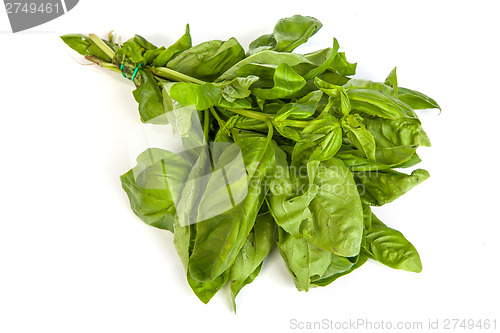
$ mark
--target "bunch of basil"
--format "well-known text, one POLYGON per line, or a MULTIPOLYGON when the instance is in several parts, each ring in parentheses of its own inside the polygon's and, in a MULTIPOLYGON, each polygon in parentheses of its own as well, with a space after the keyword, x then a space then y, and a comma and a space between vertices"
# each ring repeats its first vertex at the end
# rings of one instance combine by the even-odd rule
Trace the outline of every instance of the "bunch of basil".
POLYGON ((279 20, 271 34, 260 36, 251 43, 247 53, 234 37, 226 41, 212 40, 192 47, 189 25, 180 39, 168 47, 157 47, 138 35, 120 44, 110 33, 108 39, 75 34, 62 36, 63 41, 91 61, 131 79, 136 86, 133 95, 138 103, 141 121, 159 124, 170 123, 182 138, 186 150, 182 155, 151 147, 137 158, 137 166, 120 178, 135 214, 148 224, 174 232, 174 243, 186 270, 188 283, 202 302, 208 302, 220 288, 229 282, 233 301, 241 288, 254 280, 275 243, 299 291, 326 285, 359 267, 370 258, 393 268, 419 272, 422 266, 416 249, 401 233, 385 225, 371 211, 371 206, 380 206, 393 201, 430 176, 420 168, 408 174, 394 170, 416 166, 420 161, 416 151, 420 145, 431 146, 414 109, 439 108, 436 102, 422 93, 398 86, 395 69, 383 83, 351 78, 357 65, 349 62, 334 38, 332 47, 305 54, 291 52, 320 29, 322 25, 316 18, 298 15, 279 20), (238 155, 244 160, 243 174, 230 164, 238 155), (199 118, 199 131, 192 130, 199 118), (223 206, 229 194, 231 205, 223 206))

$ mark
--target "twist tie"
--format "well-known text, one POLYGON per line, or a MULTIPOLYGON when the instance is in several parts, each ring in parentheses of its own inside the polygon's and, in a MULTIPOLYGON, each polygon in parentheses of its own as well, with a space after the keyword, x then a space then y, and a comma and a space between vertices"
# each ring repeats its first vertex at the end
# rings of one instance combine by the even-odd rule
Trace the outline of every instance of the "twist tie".
MULTIPOLYGON (((132 75, 130 79, 133 81, 139 69, 139 68, 142 64, 143 63, 139 63, 134 70, 132 75)), ((123 64, 121 64, 120 69, 123 76, 123 77, 128 78, 125 74, 123 70, 124 68, 123 64)))

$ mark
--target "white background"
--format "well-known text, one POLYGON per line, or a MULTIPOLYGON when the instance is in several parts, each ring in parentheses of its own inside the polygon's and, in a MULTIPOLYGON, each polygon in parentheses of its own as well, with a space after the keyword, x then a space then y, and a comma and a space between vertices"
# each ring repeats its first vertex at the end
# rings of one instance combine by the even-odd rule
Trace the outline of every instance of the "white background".
POLYGON ((83 0, 68 14, 26 32, 11 34, 5 12, 0 15, 0 332, 149 332, 292 332, 291 319, 301 322, 327 320, 342 322, 361 318, 375 322, 422 321, 425 329, 429 320, 462 319, 495 319, 500 327, 498 274, 499 194, 499 97, 500 60, 498 6, 492 1, 269 1, 109 1, 83 0), (139 123, 137 107, 132 95, 133 84, 119 75, 95 66, 84 66, 82 57, 65 46, 57 36, 68 33, 96 33, 103 37, 112 29, 125 40, 137 32, 158 45, 170 44, 183 34, 185 23, 190 23, 194 44, 210 39, 237 38, 245 48, 254 37, 270 32, 278 19, 296 14, 316 16, 325 27, 311 40, 307 51, 330 46, 335 36, 349 60, 358 62, 358 77, 381 81, 397 65, 400 85, 426 93, 442 105, 442 114, 430 109, 419 113, 434 147, 418 149, 431 178, 395 202, 375 210, 384 222, 402 231, 418 249, 424 266, 422 274, 392 270, 373 261, 324 288, 298 293, 276 250, 265 263, 260 276, 238 295, 238 314, 232 314, 229 291, 225 288, 204 306, 189 289, 169 232, 146 226, 132 213, 118 177, 132 166, 129 139, 139 123))

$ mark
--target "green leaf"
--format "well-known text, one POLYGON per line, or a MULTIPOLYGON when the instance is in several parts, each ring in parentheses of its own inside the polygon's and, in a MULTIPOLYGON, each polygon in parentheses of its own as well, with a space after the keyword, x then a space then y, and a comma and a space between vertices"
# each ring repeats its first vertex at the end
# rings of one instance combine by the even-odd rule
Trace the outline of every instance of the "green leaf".
POLYGON ((331 72, 327 71, 318 76, 320 79, 331 84, 340 86, 345 85, 348 81, 349 83, 350 78, 347 77, 339 74, 335 72, 331 72))
POLYGON ((179 72, 196 78, 205 81, 212 81, 216 79, 234 65, 244 58, 245 54, 243 49, 234 37, 225 42, 218 40, 214 40, 202 43, 188 49, 182 52, 167 63, 166 67, 179 72))
MULTIPOLYGON (((414 112, 410 107, 399 100, 393 97, 386 95, 379 91, 370 89, 358 88, 346 89, 347 93, 351 103, 352 109, 374 116, 391 119, 395 119, 403 117, 414 117, 414 112)), ((350 81, 346 84, 348 85, 350 81)))
POLYGON ((264 259, 268 254, 274 244, 276 237, 276 226, 273 217, 268 213, 264 214, 258 215, 253 228, 230 269, 230 287, 234 310, 236 313, 236 307, 235 298, 242 288, 253 281, 260 271, 264 259))
POLYGON ((156 49, 158 48, 153 44, 148 41, 143 37, 137 34, 136 34, 133 39, 134 42, 143 48, 147 50, 151 50, 156 49))
POLYGON ((142 64, 145 65, 151 65, 152 63, 165 49, 166 48, 163 47, 154 49, 148 50, 146 50, 143 55, 143 60, 142 64))
POLYGON ((351 109, 351 105, 350 100, 344 87, 340 86, 334 85, 328 82, 322 80, 318 77, 315 77, 314 83, 318 88, 333 99, 333 101, 337 100, 340 109, 343 115, 347 115, 351 109))
POLYGON ((369 205, 365 203, 362 203, 364 220, 364 229, 367 230, 371 229, 372 223, 372 213, 371 209, 369 205))
MULTIPOLYGON (((376 161, 370 160, 365 157, 363 153, 358 150, 340 150, 336 155, 337 158, 342 159, 344 163, 348 166, 351 171, 369 171, 384 170, 392 168, 406 168, 414 166, 421 161, 417 154, 413 153, 410 158, 406 160, 402 163, 396 164, 386 164, 380 163, 376 161)), ((396 156, 395 154, 392 156, 396 156)), ((376 154, 377 157, 377 151, 376 154)))
POLYGON ((360 252, 359 255, 353 258, 347 258, 334 255, 332 256, 332 260, 329 266, 322 277, 318 279, 314 279, 310 282, 316 286, 327 286, 340 277, 344 276, 350 273, 356 269, 360 267, 366 262, 368 258, 364 253, 360 252))
POLYGON ((285 98, 297 92, 304 87, 306 83, 305 79, 301 76, 295 73, 289 65, 283 63, 278 65, 274 73, 273 79, 274 83, 273 87, 269 89, 256 88, 252 90, 253 93, 256 97, 264 99, 272 99, 285 98))
POLYGON ((93 43, 89 37, 81 34, 67 34, 59 37, 70 47, 77 52, 82 55, 88 55, 92 54, 86 49, 93 43))
POLYGON ((100 48, 95 44, 93 42, 87 46, 87 50, 88 54, 92 55, 106 62, 112 62, 112 59, 100 48))
POLYGON ((317 67, 313 63, 304 56, 299 54, 278 52, 271 50, 266 50, 247 57, 237 63, 226 71, 224 74, 219 77, 218 81, 229 80, 238 77, 245 77, 249 75, 254 75, 260 78, 259 83, 266 84, 270 79, 272 84, 273 75, 276 68, 281 64, 286 64, 293 68, 299 65, 307 65, 307 71, 299 74, 304 74, 312 68, 317 67))
MULTIPOLYGON (((201 127, 198 116, 196 113, 196 106, 192 104, 185 106, 181 104, 170 96, 171 87, 177 83, 162 83, 162 87, 163 107, 165 112, 165 117, 160 118, 165 123, 170 123, 175 133, 182 137, 185 146, 184 148, 188 150, 183 153, 192 152, 191 148, 199 147, 205 145, 204 139, 197 136, 201 136, 201 129, 197 132, 196 127, 197 125, 201 127), (194 146, 186 147, 186 141, 184 140, 199 141, 194 146), (194 113, 196 117, 192 117, 194 113)), ((155 120, 159 121, 160 119, 156 118, 155 120)))
MULTIPOLYGON (((197 217, 191 216, 196 212, 191 208, 196 206, 206 186, 206 180, 203 176, 210 172, 210 163, 208 149, 198 149, 197 159, 192 159, 191 167, 188 169, 188 173, 185 184, 181 192, 176 206, 177 214, 174 224, 174 244, 185 269, 188 279, 192 277, 189 268, 189 258, 192 252, 197 225, 189 223, 197 217)), ((193 148, 188 151, 193 151, 193 148)))
POLYGON ((187 177, 189 166, 184 160, 175 154, 161 149, 151 148, 140 154, 137 158, 137 166, 132 169, 120 177, 121 183, 129 199, 131 207, 134 213, 146 223, 155 227, 172 231, 176 212, 174 203, 179 195, 183 182, 187 177))
POLYGON ((146 49, 136 42, 134 38, 132 38, 123 43, 122 47, 116 51, 114 59, 114 64, 126 62, 125 60, 131 61, 133 64, 137 65, 143 61, 143 55, 146 49))
POLYGON ((392 167, 397 168, 408 168, 412 167, 416 165, 422 161, 416 152, 409 158, 409 159, 401 163, 394 166, 392 167))
POLYGON ((376 144, 376 160, 381 163, 388 165, 395 165, 400 164, 408 160, 412 157, 419 146, 430 146, 430 141, 423 129, 419 120, 412 118, 401 118, 393 120, 381 118, 366 118, 364 123, 368 131, 372 134, 376 144))
MULTIPOLYGON (((273 216, 277 224, 288 233, 297 238, 304 236, 304 233, 309 231, 303 228, 308 225, 302 222, 311 220, 312 216, 308 206, 317 194, 318 186, 314 184, 310 184, 306 187, 302 187, 295 180, 292 182, 286 154, 281 148, 275 146, 275 154, 276 166, 270 188, 268 199, 267 197, 269 210, 273 216)), ((292 178, 296 179, 296 175, 292 178)), ((294 172, 298 171, 293 169, 294 172)))
POLYGON ((386 85, 390 87, 394 90, 396 97, 398 94, 398 85, 397 76, 396 72, 397 68, 396 66, 389 74, 384 83, 386 85))
POLYGON ((214 279, 209 281, 198 281, 193 278, 188 271, 187 278, 189 284, 192 290, 203 303, 207 304, 214 295, 225 285, 228 280, 229 276, 229 269, 227 271, 220 275, 214 279))
POLYGON ((360 191, 361 197, 363 201, 373 206, 381 206, 394 200, 401 196, 417 185, 429 178, 429 173, 422 169, 417 169, 412 172, 411 175, 390 170, 377 171, 373 172, 356 172, 355 176, 361 188, 360 191))
POLYGON ((293 277, 297 289, 301 291, 307 291, 315 285, 311 285, 311 279, 315 279, 320 277, 324 274, 331 262, 333 254, 328 251, 323 250, 317 247, 305 238, 296 238, 288 234, 282 228, 278 228, 278 239, 277 243, 279 251, 289 271, 293 277))
POLYGON ((266 133, 269 127, 263 121, 238 115, 230 117, 226 123, 226 129, 238 128, 246 130, 250 130, 258 132, 266 133))
POLYGON ((163 106, 163 101, 162 92, 159 87, 157 82, 151 73, 147 70, 139 69, 136 76, 136 80, 139 82, 137 88, 132 92, 135 99, 139 104, 139 111, 142 123, 143 122, 153 121, 153 119, 160 116, 165 113, 163 106))
POLYGON ((194 105, 197 110, 204 110, 216 104, 220 99, 222 95, 222 90, 221 88, 210 83, 206 83, 201 85, 193 83, 181 82, 177 82, 172 85, 170 89, 170 97, 185 106, 194 105))
MULTIPOLYGON (((278 115, 274 118, 274 122, 282 122, 289 118, 294 119, 304 119, 313 116, 317 108, 323 94, 321 91, 316 90, 309 93, 303 97, 294 102, 289 103, 281 105, 278 105, 279 109, 276 113, 278 115)), ((274 113, 269 111, 271 105, 267 105, 264 112, 269 113, 274 113)))
POLYGON ((280 19, 274 28, 273 35, 276 42, 275 50, 282 52, 290 52, 300 45, 304 43, 322 27, 321 22, 314 18, 307 16, 295 15, 291 17, 280 19))
MULTIPOLYGON (((312 79, 325 72, 332 63, 337 58, 338 54, 339 45, 338 40, 334 38, 333 46, 331 50, 330 49, 330 53, 329 57, 322 62, 322 64, 308 72, 308 73, 304 75, 304 80, 308 80, 312 79)), ((308 59, 312 60, 310 56, 306 55, 308 59)))
POLYGON ((361 240, 363 232, 363 211, 360 199, 356 185, 349 170, 342 161, 336 158, 333 158, 327 161, 321 162, 316 171, 314 182, 319 188, 317 195, 311 202, 309 209, 312 211, 313 221, 312 229, 314 234, 312 240, 315 245, 334 254, 347 257, 358 255, 360 248, 361 240))
POLYGON ((222 88, 222 97, 229 102, 233 102, 237 99, 247 98, 251 93, 250 86, 258 80, 259 80, 259 77, 252 75, 247 76, 249 77, 238 77, 231 80, 225 81, 218 83, 213 84, 221 88, 222 88))
POLYGON ((367 89, 371 90, 376 91, 391 98, 397 98, 397 94, 395 90, 390 86, 380 82, 376 82, 368 80, 360 79, 352 79, 344 85, 345 90, 356 89, 367 89))
POLYGON ((348 115, 343 118, 342 123, 344 129, 346 130, 347 136, 357 149, 363 153, 367 158, 371 160, 375 160, 376 145, 375 140, 371 133, 367 130, 365 128, 363 124, 357 120, 355 116, 351 115, 348 115))
POLYGON ((167 48, 162 51, 153 61, 152 65, 158 67, 165 67, 170 60, 173 59, 182 52, 191 48, 192 46, 191 36, 190 34, 189 25, 186 25, 185 34, 181 37, 173 44, 167 48))
POLYGON ((300 140, 300 137, 299 130, 289 127, 283 122, 282 123, 278 123, 274 125, 276 130, 284 137, 291 140, 296 141, 300 140))
POLYGON ((355 63, 349 63, 346 59, 345 53, 344 52, 341 52, 337 53, 333 61, 329 67, 329 69, 334 71, 340 74, 345 76, 348 75, 354 75, 356 74, 356 70, 357 64, 355 63))
POLYGON ((274 50, 282 52, 290 52, 300 45, 304 43, 322 27, 322 24, 317 19, 306 16, 296 15, 291 17, 279 20, 275 26, 273 34, 266 34, 259 37, 250 43, 248 54, 250 56, 266 50, 274 50))
POLYGON ((394 166, 388 165, 376 162, 377 161, 367 159, 363 152, 356 149, 350 150, 340 150, 336 155, 336 157, 342 160, 351 171, 369 171, 389 169, 394 166))
POLYGON ((248 53, 249 57, 250 56, 262 51, 267 50, 274 50, 276 46, 276 41, 273 34, 266 34, 259 37, 250 43, 248 53))
MULTIPOLYGON (((235 142, 241 149, 241 153, 243 157, 248 176, 248 187, 246 196, 242 201, 226 212, 196 224, 197 228, 195 241, 192 253, 189 259, 189 267, 192 277, 199 281, 207 281, 215 278, 231 266, 253 227, 258 212, 263 203, 266 192, 268 177, 274 168, 274 154, 272 145, 269 138, 248 134, 236 138, 235 142)), ((212 194, 207 191, 201 201, 200 205, 211 198, 212 194)))
POLYGON ((400 87, 399 92, 398 98, 400 100, 416 110, 419 109, 437 109, 441 110, 441 107, 431 98, 420 92, 400 87))
POLYGON ((304 128, 301 134, 301 138, 297 143, 294 148, 292 156, 293 165, 299 165, 308 161, 323 161, 328 160, 334 156, 340 148, 342 143, 342 131, 340 124, 336 118, 332 116, 322 118, 313 120, 309 125, 304 128))
POLYGON ((417 251, 413 245, 405 238, 401 232, 388 227, 384 224, 374 215, 372 216, 373 222, 371 229, 366 232, 366 250, 374 259, 391 268, 400 269, 412 272, 421 272, 422 268, 421 260, 417 251))

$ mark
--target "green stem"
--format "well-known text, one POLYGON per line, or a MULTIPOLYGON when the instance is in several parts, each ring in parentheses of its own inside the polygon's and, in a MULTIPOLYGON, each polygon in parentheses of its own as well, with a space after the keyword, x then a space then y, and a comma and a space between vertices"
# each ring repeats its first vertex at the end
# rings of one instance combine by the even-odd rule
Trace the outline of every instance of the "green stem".
POLYGON ((106 44, 96 35, 94 34, 89 34, 90 39, 94 42, 94 44, 102 50, 106 55, 112 59, 114 58, 115 54, 115 52, 106 44))
POLYGON ((102 67, 119 73, 121 72, 119 68, 117 68, 114 64, 106 62, 101 59, 94 56, 85 55, 85 59, 94 63, 102 67))
MULTIPOLYGON (((146 66, 146 68, 153 74, 161 78, 166 79, 171 81, 175 81, 188 82, 198 84, 205 84, 206 82, 187 75, 173 70, 165 67, 158 67, 146 66)), ((90 38, 94 43, 100 49, 108 56, 112 59, 114 58, 115 52, 95 34, 89 34, 90 38)), ((105 62, 101 59, 91 56, 86 56, 87 59, 105 68, 112 70, 116 72, 121 72, 121 70, 111 63, 105 62)))
POLYGON ((225 127, 226 123, 224 120, 222 120, 214 108, 215 107, 209 107, 210 111, 217 121, 219 125, 220 129, 221 128, 225 127))
POLYGON ((330 99, 328 103, 318 116, 317 118, 321 118, 324 115, 332 108, 334 104, 334 100, 332 99, 330 99))
POLYGON ((288 120, 284 120, 283 123, 286 126, 297 127, 302 128, 307 127, 310 123, 310 121, 291 120, 286 119, 288 120))
POLYGON ((204 123, 203 130, 205 138, 205 143, 208 143, 209 141, 209 114, 210 114, 209 110, 205 110, 204 115, 204 123))
POLYGON ((249 110, 239 109, 234 109, 230 108, 229 111, 245 116, 251 118, 263 121, 264 122, 272 120, 272 118, 268 115, 264 113, 249 110))
POLYGON ((272 122, 270 120, 266 120, 265 122, 268 127, 268 142, 266 144, 266 148, 267 146, 267 145, 271 140, 272 139, 274 130, 272 122))
MULTIPOLYGON (((237 109, 227 109, 230 111, 242 115, 246 117, 251 118, 262 121, 267 123, 268 121, 275 126, 280 125, 275 122, 273 115, 271 115, 259 112, 249 110, 237 109)), ((286 126, 296 127, 303 128, 309 125, 311 121, 289 120, 285 120, 281 123, 286 126)))
POLYGON ((191 82, 189 83, 203 84, 207 82, 192 77, 173 70, 165 67, 155 67, 147 66, 146 68, 151 71, 154 75, 170 80, 174 81, 191 82))

